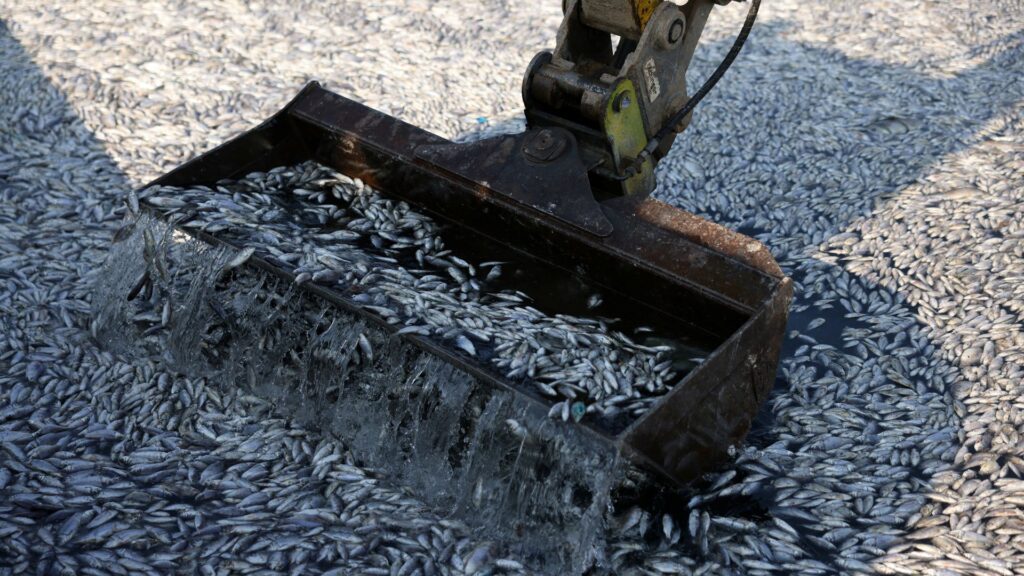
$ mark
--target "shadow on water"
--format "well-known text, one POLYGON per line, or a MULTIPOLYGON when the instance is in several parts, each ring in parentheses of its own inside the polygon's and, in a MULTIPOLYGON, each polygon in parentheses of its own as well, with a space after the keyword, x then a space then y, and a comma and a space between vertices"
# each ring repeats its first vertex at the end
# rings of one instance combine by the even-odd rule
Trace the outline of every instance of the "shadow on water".
MULTIPOLYGON (((85 253, 102 253, 104 243, 113 233, 111 213, 120 201, 120 195, 129 185, 129 180, 107 153, 104 145, 86 126, 64 94, 36 64, 14 36, 7 21, 0 18, 0 93, 0 206, 0 240, 8 240, 13 246, 12 251, 0 251, 0 281, 25 282, 23 271, 2 261, 17 251, 55 245, 55 235, 62 241, 77 242, 85 253), (78 196, 74 204, 58 196, 49 197, 38 193, 39 182, 44 182, 53 189, 78 196)), ((81 328, 67 328, 56 301, 44 306, 30 299, 26 290, 23 300, 12 302, 10 309, 0 305, 0 331, 5 334, 19 321, 20 306, 33 307, 41 326, 48 321, 55 324, 54 333, 81 328)), ((89 264, 83 260, 62 262, 67 274, 87 273, 89 264)), ((71 315, 84 325, 85 317, 76 312, 71 315)), ((9 367, 0 359, 0 370, 9 367)), ((56 261, 60 254, 53 252, 56 261)), ((64 295, 54 294, 55 299, 64 295)))
MULTIPOLYGON (((88 275, 92 263, 99 262, 113 232, 111 212, 129 181, 105 152, 103 144, 86 127, 60 89, 51 82, 17 41, 5 21, 0 20, 0 239, 0 283, 6 287, 0 302, 0 389, 3 407, 2 424, 19 428, 15 397, 40 400, 20 429, 37 431, 54 425, 48 410, 55 404, 51 380, 42 391, 31 364, 61 348, 73 348, 87 340, 87 311, 77 307, 89 290, 82 281, 61 285, 61 277, 79 278, 88 275), (24 270, 18 257, 25 252, 41 259, 24 270), (61 193, 39 194, 41 188, 61 193)), ((18 461, 26 457, 48 467, 36 438, 22 451, 9 442, 0 442, 0 473, 9 473, 0 484, 0 518, 6 526, 29 525, 43 534, 77 512, 73 509, 25 497, 24 486, 39 482, 39 475, 18 461)), ((54 546, 25 547, 25 538, 6 529, 0 541, 0 573, 72 573, 76 564, 63 562, 68 558, 54 546)), ((96 443, 93 456, 110 459, 113 455, 110 443, 96 443)), ((88 505, 101 506, 103 500, 95 499, 88 505)), ((48 482, 44 490, 54 490, 48 482)))
MULTIPOLYGON (((902 295, 849 273, 839 266, 805 256, 859 219, 863 219, 925 175, 943 158, 983 141, 977 134, 985 124, 1010 111, 1024 93, 1008 88, 1006 79, 1024 76, 1024 30, 990 43, 1003 49, 989 59, 950 77, 934 76, 889 63, 850 57, 837 50, 780 40, 789 25, 780 21, 760 25, 752 49, 762 56, 788 55, 775 66, 758 63, 738 64, 731 73, 744 78, 722 84, 672 153, 699 156, 724 149, 727 156, 748 156, 753 160, 743 174, 723 173, 682 185, 680 190, 658 192, 697 213, 765 242, 797 285, 782 355, 785 364, 806 341, 799 337, 803 333, 817 343, 842 348, 850 341, 849 334, 869 328, 868 316, 820 293, 821 286, 806 282, 810 273, 816 279, 833 277, 832 283, 860 282, 867 291, 882 293, 913 317, 915 309, 902 295), (711 191, 737 189, 735 182, 741 181, 746 202, 718 205, 711 191), (816 68, 829 66, 842 83, 815 85, 816 68), (777 93, 773 76, 785 72, 786 78, 797 77, 798 88, 777 93), (716 122, 727 109, 741 113, 724 127, 716 122), (789 137, 791 146, 784 149, 771 143, 774 139, 789 137), (848 187, 864 190, 857 198, 849 198, 848 187), (784 118, 766 112, 784 108, 788 110, 784 118), (796 129, 788 124, 794 117, 804 120, 796 129), (831 143, 819 146, 817 136, 827 136, 831 143), (791 219, 795 212, 806 214, 798 223, 791 219), (811 321, 821 318, 825 322, 810 329, 811 321)), ((773 420, 768 403, 751 435, 768 439, 773 420)), ((789 384, 780 377, 774 395, 788 392, 789 384)))
MULTIPOLYGON (((672 182, 657 193, 718 222, 753 236, 767 236, 782 255, 820 244, 828 235, 808 242, 807 233, 817 231, 808 228, 790 229, 792 215, 784 209, 797 207, 812 214, 814 229, 833 232, 868 214, 928 172, 942 157, 977 144, 979 130, 989 121, 1001 116, 1021 100, 1021 92, 1006 84, 1024 72, 1024 30, 999 40, 1006 48, 982 62, 949 77, 870 59, 853 58, 833 48, 787 40, 788 22, 772 21, 758 25, 750 44, 722 82, 704 102, 689 129, 678 140, 670 159, 692 158, 709 166, 719 157, 744 161, 737 170, 716 171, 710 175, 690 174, 680 183, 672 182), (779 229, 793 232, 784 239, 805 241, 795 246, 779 242, 779 229), (851 199, 849 188, 863 189, 863 193, 851 199), (743 190, 743 195, 715 194, 743 190), (825 82, 820 70, 830 68, 825 82)), ((715 64, 717 55, 699 59, 698 73, 715 64)), ((663 176, 680 169, 678 161, 662 164, 663 176)), ((705 50, 720 55, 727 45, 718 43, 705 50)))

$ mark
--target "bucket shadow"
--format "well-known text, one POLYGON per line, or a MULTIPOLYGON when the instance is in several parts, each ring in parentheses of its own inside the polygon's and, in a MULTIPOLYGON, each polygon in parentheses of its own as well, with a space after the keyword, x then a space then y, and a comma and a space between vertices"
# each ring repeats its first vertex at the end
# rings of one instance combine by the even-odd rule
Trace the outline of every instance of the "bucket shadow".
MULTIPOLYGON (((54 412, 67 409, 78 400, 69 400, 68 383, 54 384, 69 374, 65 353, 88 340, 88 278, 92 263, 100 261, 118 220, 114 213, 118 191, 127 190, 128 181, 61 92, 35 64, 4 23, 0 19, 0 74, 7 87, 0 91, 0 281, 12 297, 0 305, 0 422, 5 430, 32 431, 32 439, 20 442, 5 432, 0 447, 0 523, 7 527, 0 541, 0 574, 25 573, 75 573, 87 563, 88 550, 76 559, 65 554, 65 548, 40 545, 37 534, 104 505, 103 498, 89 498, 89 503, 71 506, 55 496, 61 489, 70 494, 71 482, 55 490, 70 475, 52 465, 54 449, 39 429, 56 430, 54 412), (74 277, 70 287, 53 278, 74 277), (32 529, 12 531, 9 527, 28 524, 32 529), (48 470, 43 484, 39 470, 48 470), (54 388, 63 397, 55 401, 54 388)), ((88 455, 111 457, 110 443, 88 455)), ((96 352, 87 343, 76 352, 96 352)))

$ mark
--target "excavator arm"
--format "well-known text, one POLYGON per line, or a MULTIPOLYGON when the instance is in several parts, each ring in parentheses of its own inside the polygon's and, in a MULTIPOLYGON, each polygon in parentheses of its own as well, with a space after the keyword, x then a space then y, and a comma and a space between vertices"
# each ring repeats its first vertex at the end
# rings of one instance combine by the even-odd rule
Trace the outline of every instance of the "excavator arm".
POLYGON ((523 81, 523 95, 527 119, 531 127, 562 128, 574 134, 597 197, 645 195, 655 189, 654 165, 670 148, 676 134, 688 125, 689 113, 679 121, 674 116, 688 103, 686 73, 712 7, 729 1, 690 0, 683 5, 661 0, 563 0, 564 18, 559 30, 555 50, 538 53, 530 65, 523 81), (666 133, 649 155, 642 152, 660 132, 666 133))
POLYGON ((761 0, 751 0, 747 20, 721 64, 692 96, 687 93, 686 73, 712 7, 729 0, 689 0, 682 5, 666 0, 563 0, 564 15, 554 50, 537 53, 526 71, 522 89, 528 128, 525 132, 475 142, 426 147, 417 151, 418 160, 482 187, 497 190, 510 199, 595 236, 608 236, 614 227, 600 208, 606 201, 636 205, 656 189, 654 166, 665 156, 679 132, 687 127, 692 109, 708 93, 737 56, 753 24, 761 0))

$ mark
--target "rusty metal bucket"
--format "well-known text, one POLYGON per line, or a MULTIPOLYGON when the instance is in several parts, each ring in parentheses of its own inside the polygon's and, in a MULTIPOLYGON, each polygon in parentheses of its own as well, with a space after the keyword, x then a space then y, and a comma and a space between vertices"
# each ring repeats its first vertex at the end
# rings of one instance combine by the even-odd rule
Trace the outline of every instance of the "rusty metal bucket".
MULTIPOLYGON (((307 85, 287 107, 259 126, 169 172, 151 184, 178 186, 209 185, 256 171, 313 159, 367 183, 387 195, 407 202, 438 220, 466 247, 483 245, 502 250, 553 275, 574 278, 617 298, 618 311, 634 320, 700 336, 711 353, 644 415, 619 427, 584 421, 575 425, 600 444, 673 483, 686 483, 723 462, 730 446, 740 443, 773 385, 793 287, 764 246, 752 239, 653 199, 596 200, 570 134, 553 161, 537 162, 550 147, 551 134, 539 135, 534 131, 466 144, 454 143, 328 91, 315 82, 307 85)), ((396 336, 454 365, 483 383, 545 408, 550 402, 492 368, 446 345, 415 334, 396 336)), ((394 332, 342 294, 314 286, 311 291, 394 332)), ((571 298, 562 298, 562 305, 573 306, 571 298)))

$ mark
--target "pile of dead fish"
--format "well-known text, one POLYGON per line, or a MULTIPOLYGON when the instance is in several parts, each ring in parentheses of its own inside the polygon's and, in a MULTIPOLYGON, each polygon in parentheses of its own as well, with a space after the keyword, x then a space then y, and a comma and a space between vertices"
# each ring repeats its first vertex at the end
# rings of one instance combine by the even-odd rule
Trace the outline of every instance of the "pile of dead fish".
POLYGON ((7 376, 0 379, 3 420, 33 415, 34 425, 0 425, 0 442, 6 455, 0 470, 0 488, 5 497, 0 506, 0 549, 16 573, 123 574, 186 570, 212 574, 219 571, 246 572, 259 569, 374 574, 419 574, 473 573, 485 566, 518 568, 510 559, 495 564, 492 545, 473 545, 457 523, 434 517, 408 495, 385 487, 349 462, 330 437, 311 445, 304 432, 270 413, 267 405, 255 398, 219 392, 204 381, 175 378, 151 363, 127 365, 97 351, 73 358, 79 351, 53 347, 20 358, 4 353, 35 385, 30 387, 7 376), (94 410, 117 410, 118 426, 84 417, 94 410), (81 378, 62 365, 63 360, 94 371, 94 376, 81 378), (152 412, 134 410, 146 402, 156 407, 152 412), (238 416, 240 408, 263 417, 238 416), (118 383, 139 382, 130 389, 119 388, 118 383), (345 570, 330 569, 341 562, 345 570))
MULTIPOLYGON (((1024 563, 1020 515, 1024 454, 1020 441, 1024 363, 1020 190, 1024 189, 1022 4, 981 1, 959 11, 934 3, 772 1, 762 6, 762 17, 739 59, 659 167, 659 198, 759 238, 798 283, 788 342, 766 416, 731 465, 679 505, 620 510, 631 538, 607 551, 625 566, 641 565, 646 573, 762 574, 1015 574, 1024 563)), ((252 484, 275 504, 245 504, 250 513, 274 513, 277 498, 311 499, 328 485, 314 477, 313 452, 290 452, 300 428, 269 417, 260 406, 223 396, 228 406, 179 399, 183 380, 173 376, 171 393, 156 393, 146 377, 126 378, 125 364, 95 350, 86 330, 88 275, 101 264, 121 219, 114 211, 127 191, 269 117, 313 77, 331 89, 447 137, 522 110, 516 86, 531 55, 551 43, 562 15, 560 2, 500 2, 472 11, 456 0, 253 3, 181 2, 152 6, 111 0, 47 3, 0 0, 0 286, 0 428, 36 434, 39 422, 79 432, 79 421, 131 437, 137 444, 175 442, 179 421, 216 429, 212 441, 192 444, 169 478, 194 475, 218 460, 227 479, 239 444, 256 435, 290 462, 252 484), (474 71, 454 80, 452 70, 474 71), (169 416, 196 408, 196 416, 169 416)), ((10 501, 16 492, 65 490, 68 511, 120 509, 137 530, 166 527, 160 507, 184 523, 171 537, 191 542, 179 553, 223 573, 267 569, 257 552, 267 538, 311 574, 341 566, 362 574, 365 558, 302 563, 302 551, 328 541, 312 527, 289 532, 267 528, 259 535, 194 536, 195 513, 206 528, 235 497, 190 500, 191 509, 176 513, 177 496, 153 490, 153 502, 143 508, 117 484, 133 479, 129 466, 107 458, 113 443, 68 432, 67 441, 15 440, 0 440, 0 464, 11 476, 0 490, 0 573, 45 572, 79 548, 48 545, 37 533, 56 534, 67 513, 10 501), (53 486, 82 454, 116 479, 103 500, 53 486)), ((735 2, 713 13, 694 61, 694 77, 709 75, 729 48, 746 8, 735 2)), ((100 551, 106 572, 128 571, 128 562, 159 563, 167 547, 116 539, 86 548, 100 551)), ((425 511, 412 507, 395 510, 387 532, 412 540, 425 511)), ((480 545, 472 542, 440 566, 455 573, 480 545)), ((319 447, 321 431, 307 426, 300 434, 319 447)), ((384 517, 368 499, 366 525, 384 517)))
POLYGON ((579 421, 593 411, 606 418, 625 413, 634 418, 645 411, 678 380, 667 345, 645 346, 612 329, 604 319, 545 313, 529 305, 529 295, 509 290, 488 291, 485 284, 502 274, 502 267, 515 264, 498 262, 470 263, 446 249, 435 223, 403 202, 392 201, 364 184, 321 165, 311 162, 251 174, 237 181, 224 181, 213 187, 149 187, 130 199, 132 210, 138 212, 140 203, 157 209, 186 230, 205 232, 244 249, 241 260, 254 255, 294 275, 296 283, 314 283, 348 294, 365 309, 401 327, 397 333, 430 336, 449 343, 466 354, 487 359, 514 381, 526 381, 552 400, 551 416, 579 421))

